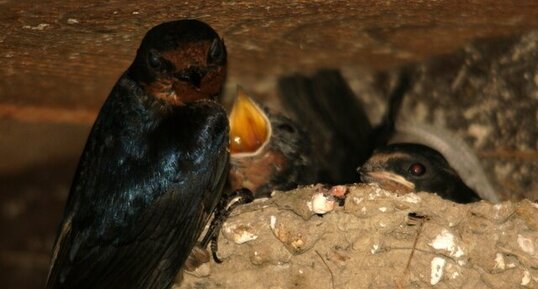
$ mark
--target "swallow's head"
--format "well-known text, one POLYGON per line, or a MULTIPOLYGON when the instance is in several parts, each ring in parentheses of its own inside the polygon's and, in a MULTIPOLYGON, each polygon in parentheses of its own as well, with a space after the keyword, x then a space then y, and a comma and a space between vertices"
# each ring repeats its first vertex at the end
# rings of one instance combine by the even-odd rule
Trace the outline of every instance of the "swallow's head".
POLYGON ((233 189, 245 187, 251 190, 257 197, 270 195, 273 190, 288 190, 294 188, 299 184, 310 184, 315 176, 315 172, 312 168, 312 155, 310 139, 304 130, 295 122, 281 114, 274 114, 258 105, 239 87, 229 118, 230 126, 230 140, 231 166, 229 176, 229 183, 233 189))
POLYGON ((226 73, 227 52, 223 41, 219 36, 209 25, 197 20, 180 20, 157 25, 146 34, 138 51, 134 62, 129 70, 130 76, 140 84, 149 96, 153 97, 160 101, 173 105, 178 105, 202 99, 215 99, 221 92, 226 73))
POLYGON ((403 192, 416 192, 420 191, 435 192, 442 195, 455 181, 462 182, 457 174, 442 155, 432 148, 418 144, 403 143, 399 144, 392 144, 376 150, 370 159, 358 169, 362 181, 366 183, 377 183, 383 186, 403 192))

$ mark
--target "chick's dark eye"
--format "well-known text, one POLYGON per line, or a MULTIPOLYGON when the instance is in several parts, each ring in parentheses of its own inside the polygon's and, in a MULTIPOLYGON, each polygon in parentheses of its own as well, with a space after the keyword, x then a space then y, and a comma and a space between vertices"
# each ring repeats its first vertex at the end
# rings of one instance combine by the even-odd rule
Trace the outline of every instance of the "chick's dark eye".
POLYGON ((295 133, 295 128, 289 124, 287 123, 283 123, 279 125, 278 128, 289 133, 295 133))
POLYGON ((419 163, 414 163, 408 168, 409 173, 415 176, 422 176, 426 172, 426 168, 423 164, 419 163))
POLYGON ((209 50, 207 62, 211 64, 222 64, 225 62, 226 58, 226 50, 223 43, 220 39, 216 38, 217 39, 214 39, 209 50))
POLYGON ((148 55, 148 64, 151 68, 156 69, 160 69, 163 64, 161 58, 160 54, 156 51, 151 49, 148 55))

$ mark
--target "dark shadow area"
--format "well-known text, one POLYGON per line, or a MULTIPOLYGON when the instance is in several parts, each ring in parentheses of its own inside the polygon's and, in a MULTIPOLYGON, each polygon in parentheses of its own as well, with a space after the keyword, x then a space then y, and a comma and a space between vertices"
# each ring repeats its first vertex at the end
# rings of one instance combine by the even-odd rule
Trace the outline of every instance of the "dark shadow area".
POLYGON ((70 157, 52 162, 44 163, 12 174, 0 175, 0 229, 2 233, 0 240, 0 278, 2 282, 2 288, 23 288, 28 289, 43 288, 48 270, 50 253, 65 201, 79 157, 70 157))

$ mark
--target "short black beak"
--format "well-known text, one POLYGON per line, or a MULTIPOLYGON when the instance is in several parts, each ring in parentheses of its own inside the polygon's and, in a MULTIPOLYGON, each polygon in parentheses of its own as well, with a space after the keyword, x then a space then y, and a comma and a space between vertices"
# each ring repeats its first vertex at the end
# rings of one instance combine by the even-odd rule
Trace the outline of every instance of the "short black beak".
POLYGON ((356 172, 360 175, 362 176, 368 174, 368 172, 372 171, 373 169, 371 165, 367 163, 364 163, 364 164, 358 167, 357 166, 356 172))
POLYGON ((206 75, 207 71, 203 70, 198 67, 189 67, 187 70, 176 73, 175 76, 177 79, 188 82, 196 88, 198 89, 201 87, 201 83, 204 76, 206 75))
POLYGON ((360 167, 357 167, 356 171, 359 175, 359 177, 361 180, 362 181, 363 181, 363 177, 365 173, 362 166, 358 166, 360 167))
POLYGON ((369 173, 372 169, 372 167, 366 163, 356 169, 356 171, 359 175, 360 180, 364 183, 368 183, 369 178, 368 171, 369 173))

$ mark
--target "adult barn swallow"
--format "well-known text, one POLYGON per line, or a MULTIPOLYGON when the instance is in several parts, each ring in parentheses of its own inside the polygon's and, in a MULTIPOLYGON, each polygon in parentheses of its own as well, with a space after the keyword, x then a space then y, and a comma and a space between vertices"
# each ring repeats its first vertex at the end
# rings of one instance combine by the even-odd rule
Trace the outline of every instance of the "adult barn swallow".
POLYGON ((480 197, 473 190, 468 187, 440 153, 433 149, 424 145, 408 143, 400 143, 396 144, 391 144, 375 151, 371 158, 363 165, 358 170, 363 182, 368 183, 378 183, 383 187, 402 192, 403 193, 424 191, 436 193, 443 198, 447 199, 460 203, 468 203, 479 201, 480 197))
POLYGON ((229 117, 230 125, 230 140, 231 163, 229 180, 231 189, 249 188, 253 193, 255 197, 268 197, 273 190, 288 190, 299 186, 313 183, 317 174, 312 155, 312 149, 310 140, 305 131, 290 119, 280 114, 272 113, 267 109, 263 109, 248 96, 243 89, 238 88, 237 96, 235 100, 229 117))
POLYGON ((210 215, 219 201, 228 173, 229 158, 228 145, 228 121, 225 111, 214 100, 221 92, 226 73, 226 50, 223 42, 211 27, 197 20, 181 20, 161 24, 151 29, 145 36, 132 64, 117 82, 103 106, 91 131, 80 161, 67 202, 62 222, 53 251, 47 288, 115 288, 135 289, 140 288, 169 288, 196 242, 210 215))

